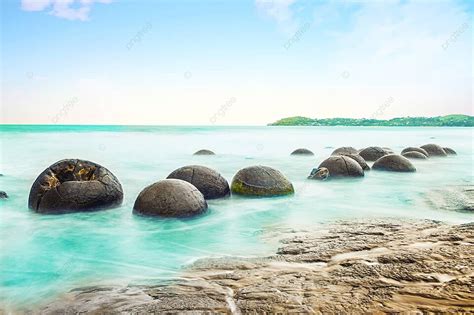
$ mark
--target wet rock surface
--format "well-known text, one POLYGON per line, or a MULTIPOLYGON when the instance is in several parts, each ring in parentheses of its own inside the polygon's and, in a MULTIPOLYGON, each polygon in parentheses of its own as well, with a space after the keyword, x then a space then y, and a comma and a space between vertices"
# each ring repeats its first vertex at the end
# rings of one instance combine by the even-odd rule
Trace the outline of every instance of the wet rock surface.
POLYGON ((364 160, 369 161, 375 161, 384 156, 388 154, 383 148, 379 147, 369 147, 360 151, 359 154, 364 160))
POLYGON ((358 150, 353 147, 340 147, 336 149, 330 154, 333 155, 337 155, 354 154, 358 154, 359 152, 358 150))
POLYGON ((0 191, 0 199, 7 199, 9 197, 7 193, 4 191, 0 191))
POLYGON ((213 151, 205 149, 202 149, 197 151, 192 155, 215 155, 215 153, 213 151))
POLYGON ((109 170, 102 166, 91 161, 76 159, 65 159, 55 163, 42 172, 37 178, 33 184, 30 191, 28 204, 30 209, 40 213, 48 213, 52 214, 85 211, 92 211, 115 207, 121 204, 123 199, 123 191, 121 185, 118 180, 109 170))
POLYGON ((446 187, 438 189, 433 190, 426 194, 425 198, 428 204, 437 209, 445 210, 474 212, 474 185, 470 185, 466 186, 456 186, 446 187))
POLYGON ((427 151, 421 148, 417 147, 408 147, 404 149, 401 152, 402 156, 404 153, 411 152, 418 152, 428 157, 429 155, 427 151))
POLYGON ((402 153, 402 157, 403 156, 410 159, 428 159, 428 156, 422 153, 414 151, 407 151, 409 152, 402 153))
POLYGON ((300 148, 295 150, 290 154, 293 155, 307 155, 311 156, 315 154, 311 151, 307 149, 303 148, 300 148))
POLYGON ((230 188, 226 179, 221 176, 218 172, 208 167, 197 165, 190 165, 179 168, 166 177, 169 179, 180 179, 188 182, 195 186, 204 196, 205 199, 214 199, 230 196, 230 188))
POLYGON ((293 194, 294 192, 294 188, 290 181, 279 171, 267 166, 258 165, 244 168, 238 171, 232 180, 231 189, 233 193, 241 195, 261 197, 270 196, 275 196, 293 194))
POLYGON ((399 155, 391 154, 382 157, 373 163, 372 169, 377 170, 385 171, 400 172, 414 172, 417 170, 410 161, 406 157, 399 155))
POLYGON ((40 310, 40 314, 101 314, 134 313, 226 314, 299 313, 304 314, 345 313, 446 312, 474 312, 474 224, 449 225, 433 221, 365 220, 335 223, 322 229, 315 227, 314 231, 289 231, 276 255, 262 258, 239 258, 205 259, 197 261, 182 275, 181 280, 157 286, 95 287, 77 289, 40 310))
POLYGON ((364 177, 364 172, 361 166, 352 158, 346 156, 338 155, 333 155, 328 158, 321 163, 318 167, 318 169, 325 168, 329 171, 329 178, 354 177, 364 177))
POLYGON ((166 179, 155 183, 143 189, 138 196, 135 202, 133 209, 134 213, 148 216, 171 217, 182 218, 202 214, 207 210, 208 206, 202 193, 193 185, 186 181, 178 179, 166 179))
POLYGON ((353 159, 361 166, 363 170, 370 170, 370 166, 367 163, 359 154, 349 154, 343 153, 339 155, 341 155, 349 157, 353 159))
POLYGON ((436 156, 443 157, 447 156, 447 155, 443 148, 440 146, 436 144, 427 144, 420 147, 425 150, 426 150, 430 157, 431 156, 436 156))

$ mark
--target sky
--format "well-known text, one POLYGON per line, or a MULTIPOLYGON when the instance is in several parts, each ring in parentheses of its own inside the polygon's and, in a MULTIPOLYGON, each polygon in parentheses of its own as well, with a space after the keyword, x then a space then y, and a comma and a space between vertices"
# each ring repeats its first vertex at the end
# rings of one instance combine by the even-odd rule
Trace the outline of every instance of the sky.
POLYGON ((434 116, 450 114, 473 114, 473 21, 474 1, 405 1, 209 0, 2 0, 1 15, 1 123, 16 124, 107 124, 170 125, 263 125, 288 116, 371 118, 383 119, 406 116, 434 116))

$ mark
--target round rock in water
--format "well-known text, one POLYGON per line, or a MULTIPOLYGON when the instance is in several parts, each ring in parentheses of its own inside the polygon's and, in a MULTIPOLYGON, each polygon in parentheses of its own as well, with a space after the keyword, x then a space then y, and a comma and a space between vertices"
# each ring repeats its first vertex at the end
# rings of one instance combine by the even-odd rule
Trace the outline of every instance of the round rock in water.
POLYGON ((123 193, 121 185, 116 177, 106 168, 93 162, 79 159, 66 159, 55 163, 41 173, 32 185, 29 196, 29 207, 35 211, 41 213, 64 213, 86 211, 91 211, 119 206, 122 202, 123 198, 123 193))
POLYGON ((445 152, 449 155, 457 155, 456 151, 450 148, 446 147, 443 148, 445 152))
POLYGON ((425 155, 427 157, 429 157, 429 155, 427 151, 421 148, 415 147, 408 147, 404 149, 401 152, 402 155, 407 152, 418 152, 425 155))
POLYGON ((336 155, 328 158, 321 163, 318 167, 318 169, 322 168, 326 168, 329 172, 329 178, 346 177, 364 177, 364 172, 361 166, 353 159, 349 157, 340 155, 336 155))
POLYGON ((330 154, 333 155, 340 155, 353 154, 357 154, 359 153, 358 150, 352 147, 340 147, 336 149, 330 154))
POLYGON ((387 147, 382 147, 383 150, 388 154, 394 154, 394 152, 391 148, 387 147))
POLYGON ((273 196, 293 194, 294 190, 293 186, 289 180, 279 171, 270 167, 264 166, 251 166, 239 170, 234 177, 231 186, 232 193, 243 195, 264 197, 269 196, 273 196))
POLYGON ((307 149, 303 148, 298 148, 300 149, 297 149, 290 154, 293 155, 309 155, 311 156, 315 154, 311 151, 307 149))
POLYGON ((426 150, 429 156, 438 156, 443 157, 447 156, 447 155, 443 148, 440 146, 436 144, 427 144, 420 147, 425 150, 426 150))
POLYGON ((205 199, 213 199, 225 197, 230 195, 230 188, 226 179, 221 176, 218 172, 208 167, 197 165, 191 165, 182 167, 172 172, 167 178, 170 179, 179 179, 190 183, 196 187, 203 195, 205 199))
POLYGON ((379 159, 373 164, 372 169, 375 170, 379 170, 397 172, 414 172, 417 170, 410 161, 405 157, 398 155, 392 154, 394 155, 390 155, 384 156, 379 159))
POLYGON ((388 154, 383 148, 379 147, 368 147, 359 152, 359 155, 367 161, 375 161, 384 156, 388 154))
POLYGON ((358 154, 339 154, 341 155, 349 157, 353 159, 361 166, 363 170, 370 170, 370 167, 364 159, 358 154))
POLYGON ((6 199, 8 198, 8 194, 4 191, 0 191, 0 199, 6 199))
POLYGON ((215 155, 215 153, 213 151, 205 149, 201 149, 203 150, 200 150, 194 153, 193 155, 215 155))
POLYGON ((155 183, 147 187, 141 191, 136 200, 133 208, 135 213, 148 216, 171 217, 179 218, 195 216, 205 212, 207 209, 207 204, 201 192, 193 185, 185 181, 178 179, 166 179, 155 183))
POLYGON ((429 158, 425 155, 419 152, 415 151, 410 151, 402 154, 402 156, 403 156, 410 159, 426 159, 429 158))

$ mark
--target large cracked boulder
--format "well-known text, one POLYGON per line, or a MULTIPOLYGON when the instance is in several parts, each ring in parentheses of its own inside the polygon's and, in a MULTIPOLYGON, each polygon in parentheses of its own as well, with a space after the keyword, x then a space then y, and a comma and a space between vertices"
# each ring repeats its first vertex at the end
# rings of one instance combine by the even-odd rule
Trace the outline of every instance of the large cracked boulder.
POLYGON ((121 185, 116 177, 106 168, 93 162, 79 159, 65 159, 55 163, 42 172, 37 178, 33 184, 30 191, 28 204, 30 208, 39 213, 49 213, 53 214, 86 211, 91 211, 119 206, 122 202, 123 198, 123 191, 121 185))
POLYGON ((203 195, 205 199, 213 199, 225 197, 230 195, 230 188, 226 179, 221 176, 218 172, 208 167, 197 165, 190 165, 179 168, 166 177, 169 179, 180 179, 190 183, 196 187, 203 195))
POLYGON ((166 179, 155 183, 143 189, 138 196, 135 202, 133 209, 134 213, 147 216, 170 217, 180 218, 189 217, 201 214, 205 212, 208 206, 201 192, 193 185, 183 180, 177 179, 166 179))
POLYGON ((330 154, 333 155, 338 155, 353 154, 357 154, 359 153, 358 150, 352 147, 340 147, 336 149, 330 154))
POLYGON ((402 154, 402 156, 403 156, 410 159, 427 159, 429 158, 425 155, 419 152, 415 151, 409 151, 402 154))
POLYGON ((426 156, 427 157, 429 157, 429 155, 427 151, 421 148, 417 147, 408 147, 404 149, 401 152, 402 156, 404 153, 411 152, 418 152, 426 156))
POLYGON ((413 165, 407 158, 400 155, 393 154, 387 155, 382 157, 375 162, 372 167, 373 170, 377 170, 397 172, 414 172, 417 170, 413 165))
POLYGON ((233 193, 241 195, 262 197, 266 197, 293 194, 294 192, 294 188, 290 181, 279 171, 270 167, 258 165, 260 166, 252 166, 244 168, 238 171, 232 180, 231 189, 233 193))
POLYGON ((295 150, 290 154, 293 155, 302 155, 311 156, 315 154, 311 151, 305 148, 300 148, 295 150))
POLYGON ((329 178, 352 177, 364 177, 364 172, 361 166, 353 159, 349 157, 340 155, 331 156, 322 162, 318 167, 318 169, 326 168, 329 173, 329 178))
POLYGON ((444 149, 440 146, 436 144, 427 144, 420 147, 425 150, 426 150, 430 157, 433 156, 442 157, 446 157, 447 155, 444 149))
POLYGON ((341 154, 340 155, 349 157, 353 159, 361 166, 363 170, 370 170, 370 166, 367 163, 359 154, 343 154, 345 153, 341 154))
POLYGON ((379 147, 369 147, 360 151, 359 154, 364 160, 369 161, 375 161, 384 156, 388 154, 383 148, 379 147))
POLYGON ((192 155, 215 155, 215 153, 213 151, 205 149, 202 149, 197 151, 192 155))

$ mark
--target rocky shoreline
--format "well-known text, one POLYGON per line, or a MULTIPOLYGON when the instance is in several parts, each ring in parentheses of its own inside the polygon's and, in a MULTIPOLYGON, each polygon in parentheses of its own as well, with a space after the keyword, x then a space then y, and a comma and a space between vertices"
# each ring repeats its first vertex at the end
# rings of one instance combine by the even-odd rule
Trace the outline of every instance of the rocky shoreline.
POLYGON ((474 312, 474 223, 454 225, 433 221, 391 220, 337 222, 327 226, 322 230, 293 232, 286 235, 281 247, 274 256, 248 259, 236 258, 206 259, 197 261, 185 271, 181 280, 158 286, 92 287, 75 289, 42 309, 28 312, 32 314, 190 314, 252 314, 299 313, 303 314, 344 313, 441 312, 474 312))

